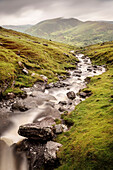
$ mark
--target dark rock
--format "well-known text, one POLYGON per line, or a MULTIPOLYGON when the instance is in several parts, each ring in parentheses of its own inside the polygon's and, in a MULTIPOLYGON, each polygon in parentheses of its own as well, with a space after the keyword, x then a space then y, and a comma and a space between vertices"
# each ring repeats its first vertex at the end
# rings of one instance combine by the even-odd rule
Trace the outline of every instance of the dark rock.
POLYGON ((62 112, 66 111, 66 107, 65 109, 63 106, 59 107, 58 111, 59 110, 61 112, 62 112))
POLYGON ((92 68, 87 68, 87 71, 91 72, 92 70, 92 68))
POLYGON ((77 77, 81 77, 81 75, 79 74, 74 73, 73 75, 77 77))
POLYGON ((84 90, 84 91, 79 93, 82 98, 85 98, 91 96, 92 94, 91 90, 84 90))
POLYGON ((59 104, 63 105, 67 105, 67 102, 65 101, 60 101, 59 104))
POLYGON ((26 124, 19 127, 18 134, 22 136, 26 137, 30 139, 33 139, 39 141, 46 141, 50 140, 54 137, 53 128, 54 127, 49 126, 51 127, 40 127, 37 123, 34 123, 30 124, 26 124))
POLYGON ((71 91, 67 93, 67 96, 68 98, 73 100, 73 98, 74 100, 76 96, 74 92, 72 91, 71 91))
POLYGON ((88 84, 89 83, 91 79, 90 77, 86 77, 85 80, 88 84))
POLYGON ((69 57, 69 55, 65 53, 62 53, 66 56, 69 57))
POLYGON ((8 93, 5 98, 8 100, 9 99, 13 99, 17 96, 15 94, 11 92, 12 93, 8 93))
POLYGON ((24 91, 23 93, 18 95, 19 97, 23 99, 27 98, 27 93, 24 91))
POLYGON ((28 110, 29 108, 24 105, 21 101, 16 101, 16 103, 12 104, 11 109, 13 110, 22 111, 23 112, 28 110))
POLYGON ((44 44, 42 45, 47 46, 49 45, 44 43, 44 44))
POLYGON ((82 98, 86 98, 87 95, 85 94, 87 93, 81 92, 79 93, 82 98))
POLYGON ((74 73, 82 74, 81 73, 83 72, 80 70, 75 70, 74 73))

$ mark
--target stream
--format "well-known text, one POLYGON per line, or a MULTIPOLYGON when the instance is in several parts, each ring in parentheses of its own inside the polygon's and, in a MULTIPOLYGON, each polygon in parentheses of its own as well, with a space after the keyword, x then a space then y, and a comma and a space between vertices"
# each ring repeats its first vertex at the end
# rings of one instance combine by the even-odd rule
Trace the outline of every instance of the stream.
MULTIPOLYGON (((71 112, 70 111, 74 110, 75 106, 79 104, 82 101, 86 99, 82 97, 78 94, 80 90, 86 88, 87 84, 88 83, 84 80, 88 77, 92 77, 104 73, 106 70, 104 66, 93 66, 91 63, 90 59, 82 54, 79 54, 75 56, 78 58, 79 62, 78 62, 76 70, 71 70, 69 71, 70 75, 70 77, 65 80, 60 80, 60 84, 64 84, 64 86, 60 87, 61 86, 56 87, 48 88, 43 92, 39 91, 37 91, 34 89, 28 88, 24 88, 24 91, 26 91, 28 96, 27 99, 20 99, 19 98, 20 102, 24 102, 24 103, 29 109, 24 112, 21 112, 21 114, 15 114, 10 118, 13 125, 4 132, 1 137, 1 140, 5 141, 9 146, 25 138, 23 137, 18 135, 18 130, 21 125, 34 122, 40 121, 49 116, 53 117, 55 119, 59 119, 61 114, 65 111, 71 112), (75 93, 75 97, 72 101, 67 95, 68 92, 73 92, 75 93)), ((2 161, 0 170, 7 170, 7 168, 5 169, 3 165, 3 161, 2 161)), ((24 168, 21 168, 21 170, 27 170, 27 168, 23 165, 24 168)), ((12 167, 8 169, 15 170, 15 169, 16 168, 12 167)), ((10 163, 12 160, 9 159, 10 163)), ((11 159, 11 154, 10 157, 11 159)))

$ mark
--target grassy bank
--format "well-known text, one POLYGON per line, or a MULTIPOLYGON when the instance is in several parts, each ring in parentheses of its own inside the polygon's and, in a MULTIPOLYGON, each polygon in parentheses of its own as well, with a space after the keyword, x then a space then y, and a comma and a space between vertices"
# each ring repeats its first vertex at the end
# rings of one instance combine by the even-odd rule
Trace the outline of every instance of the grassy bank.
POLYGON ((33 37, 29 35, 10 30, 5 29, 1 27, 0 28, 0 89, 1 89, 3 93, 11 92, 12 91, 16 93, 20 92, 20 88, 25 86, 27 87, 31 86, 37 81, 43 81, 43 80, 40 76, 40 75, 44 75, 48 77, 48 82, 58 81, 58 76, 59 74, 66 75, 66 73, 65 68, 74 67, 76 65, 72 65, 76 60, 74 56, 70 53, 69 54, 70 50, 73 50, 73 47, 68 45, 63 44, 54 42, 39 38, 33 37), (24 68, 28 72, 22 72, 24 68))
POLYGON ((93 77, 88 85, 88 89, 90 89, 94 94, 88 98, 77 106, 73 112, 67 115, 62 117, 70 122, 74 122, 74 124, 69 131, 62 134, 58 136, 57 141, 63 144, 63 146, 57 156, 61 159, 61 166, 57 169, 62 170, 90 170, 94 169, 103 170, 109 170, 113 169, 113 42, 101 44, 91 46, 85 48, 85 54, 89 56, 94 64, 102 65, 100 64, 106 64, 108 69, 103 75, 93 77))

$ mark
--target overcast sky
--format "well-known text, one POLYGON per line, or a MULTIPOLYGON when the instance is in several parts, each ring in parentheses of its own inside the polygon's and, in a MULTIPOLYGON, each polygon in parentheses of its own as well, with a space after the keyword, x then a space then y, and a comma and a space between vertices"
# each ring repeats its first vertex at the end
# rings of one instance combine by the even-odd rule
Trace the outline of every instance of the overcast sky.
POLYGON ((71 17, 79 19, 83 21, 90 20, 112 20, 113 22, 113 0, 0 0, 0 25, 7 25, 11 24, 15 25, 30 24, 35 24, 43 20, 48 19, 60 17, 70 18, 71 17))

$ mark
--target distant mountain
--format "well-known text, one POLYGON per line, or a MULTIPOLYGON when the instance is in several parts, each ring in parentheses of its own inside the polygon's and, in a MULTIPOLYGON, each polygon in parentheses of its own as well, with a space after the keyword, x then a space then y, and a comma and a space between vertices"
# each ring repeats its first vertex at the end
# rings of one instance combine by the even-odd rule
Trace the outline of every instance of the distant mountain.
POLYGON ((10 29, 21 32, 26 32, 24 31, 31 27, 33 26, 29 24, 27 25, 4 25, 1 27, 8 29, 10 29))
POLYGON ((54 41, 57 41, 70 44, 72 45, 83 46, 89 45, 102 42, 111 41, 113 40, 113 22, 111 21, 91 21, 83 22, 79 20, 73 18, 67 19, 59 18, 55 18, 57 19, 46 20, 39 23, 33 26, 26 30, 26 33, 28 33, 32 35, 47 39, 50 39, 54 41))
POLYGON ((33 26, 27 30, 26 31, 26 32, 32 34, 30 35, 38 36, 44 38, 49 38, 52 33, 60 31, 64 31, 71 28, 75 27, 83 23, 83 22, 73 18, 68 19, 60 18, 56 18, 54 19, 46 20, 39 23, 33 26))

